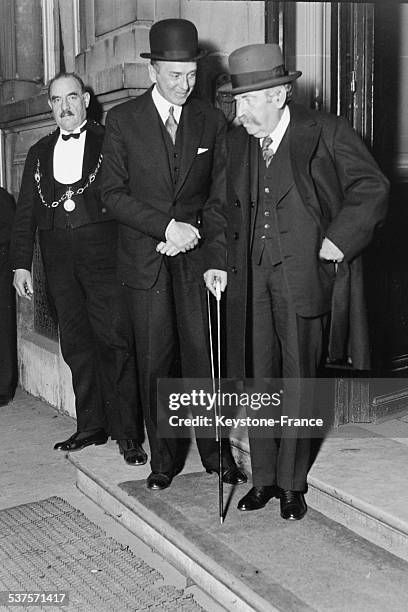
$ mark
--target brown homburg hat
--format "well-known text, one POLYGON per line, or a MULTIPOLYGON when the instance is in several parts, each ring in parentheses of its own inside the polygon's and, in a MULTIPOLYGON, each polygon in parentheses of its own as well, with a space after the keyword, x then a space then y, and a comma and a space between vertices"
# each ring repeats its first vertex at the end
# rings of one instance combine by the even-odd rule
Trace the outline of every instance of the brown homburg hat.
POLYGON ((220 91, 227 91, 233 94, 245 93, 245 92, 264 89, 291 82, 301 76, 302 72, 299 71, 289 72, 285 69, 281 50, 278 44, 252 44, 240 48, 232 52, 229 57, 229 65, 231 76, 231 82, 221 87, 220 91))
POLYGON ((145 52, 140 54, 142 58, 149 58, 153 60, 181 62, 187 62, 196 61, 208 53, 198 48, 198 35, 196 27, 192 22, 182 19, 167 19, 154 23, 149 32, 150 49, 150 53, 145 52))

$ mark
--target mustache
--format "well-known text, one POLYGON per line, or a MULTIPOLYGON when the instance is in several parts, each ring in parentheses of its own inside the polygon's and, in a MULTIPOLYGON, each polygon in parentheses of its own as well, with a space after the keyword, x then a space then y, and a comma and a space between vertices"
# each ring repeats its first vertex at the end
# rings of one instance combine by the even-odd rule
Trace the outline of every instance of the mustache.
POLYGON ((259 121, 258 121, 253 117, 244 114, 238 117, 237 116, 237 121, 242 125, 244 125, 246 123, 251 123, 256 126, 260 126, 261 125, 259 121))
POLYGON ((69 110, 61 112, 60 117, 60 118, 64 118, 66 116, 74 116, 74 114, 70 111, 69 110))

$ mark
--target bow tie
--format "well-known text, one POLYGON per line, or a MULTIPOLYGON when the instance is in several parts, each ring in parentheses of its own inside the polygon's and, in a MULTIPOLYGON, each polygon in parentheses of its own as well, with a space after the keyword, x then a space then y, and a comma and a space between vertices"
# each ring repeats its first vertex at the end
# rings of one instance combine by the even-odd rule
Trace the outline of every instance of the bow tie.
POLYGON ((86 125, 84 125, 80 130, 80 132, 64 134, 61 134, 62 139, 63 141, 67 141, 71 138, 75 139, 79 139, 81 133, 86 130, 86 125))

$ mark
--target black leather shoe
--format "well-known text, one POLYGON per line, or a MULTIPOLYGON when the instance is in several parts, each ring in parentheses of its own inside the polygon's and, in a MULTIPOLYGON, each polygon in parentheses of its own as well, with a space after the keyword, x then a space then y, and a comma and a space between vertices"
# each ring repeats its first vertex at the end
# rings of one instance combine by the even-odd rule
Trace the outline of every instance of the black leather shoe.
POLYGON ((147 460, 147 455, 141 445, 137 440, 131 439, 122 439, 118 441, 120 454, 123 455, 124 459, 127 464, 132 465, 140 466, 146 464, 147 460))
POLYGON ((279 489, 275 486, 260 486, 258 487, 252 487, 248 493, 239 501, 237 508, 242 511, 250 511, 260 509, 264 507, 272 497, 279 497, 279 489))
MULTIPOLYGON (((232 485, 238 485, 243 484, 247 482, 247 477, 244 471, 236 466, 232 466, 224 469, 223 472, 222 479, 224 483, 232 485)), ((219 469, 211 469, 209 468, 205 471, 210 474, 214 473, 219 474, 219 469)))
POLYGON ((287 520, 301 520, 306 513, 307 507, 303 493, 298 491, 281 490, 280 495, 280 511, 281 517, 287 520))
POLYGON ((172 475, 165 473, 158 473, 152 472, 147 479, 146 483, 148 488, 152 490, 162 490, 169 487, 172 481, 172 475))
POLYGON ((81 450, 87 446, 92 445, 102 445, 106 443, 108 439, 106 432, 102 428, 96 432, 85 437, 78 438, 80 432, 77 432, 68 439, 64 441, 56 443, 54 446, 55 450, 59 449, 63 451, 77 451, 81 450))

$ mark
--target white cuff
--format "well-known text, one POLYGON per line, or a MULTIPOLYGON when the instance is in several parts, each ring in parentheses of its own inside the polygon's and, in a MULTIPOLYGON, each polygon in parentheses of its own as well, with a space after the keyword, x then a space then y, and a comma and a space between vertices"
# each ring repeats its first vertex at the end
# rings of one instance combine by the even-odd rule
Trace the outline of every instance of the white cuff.
POLYGON ((165 231, 165 237, 167 242, 168 238, 168 234, 167 236, 168 231, 171 226, 175 221, 174 217, 168 224, 165 231))

